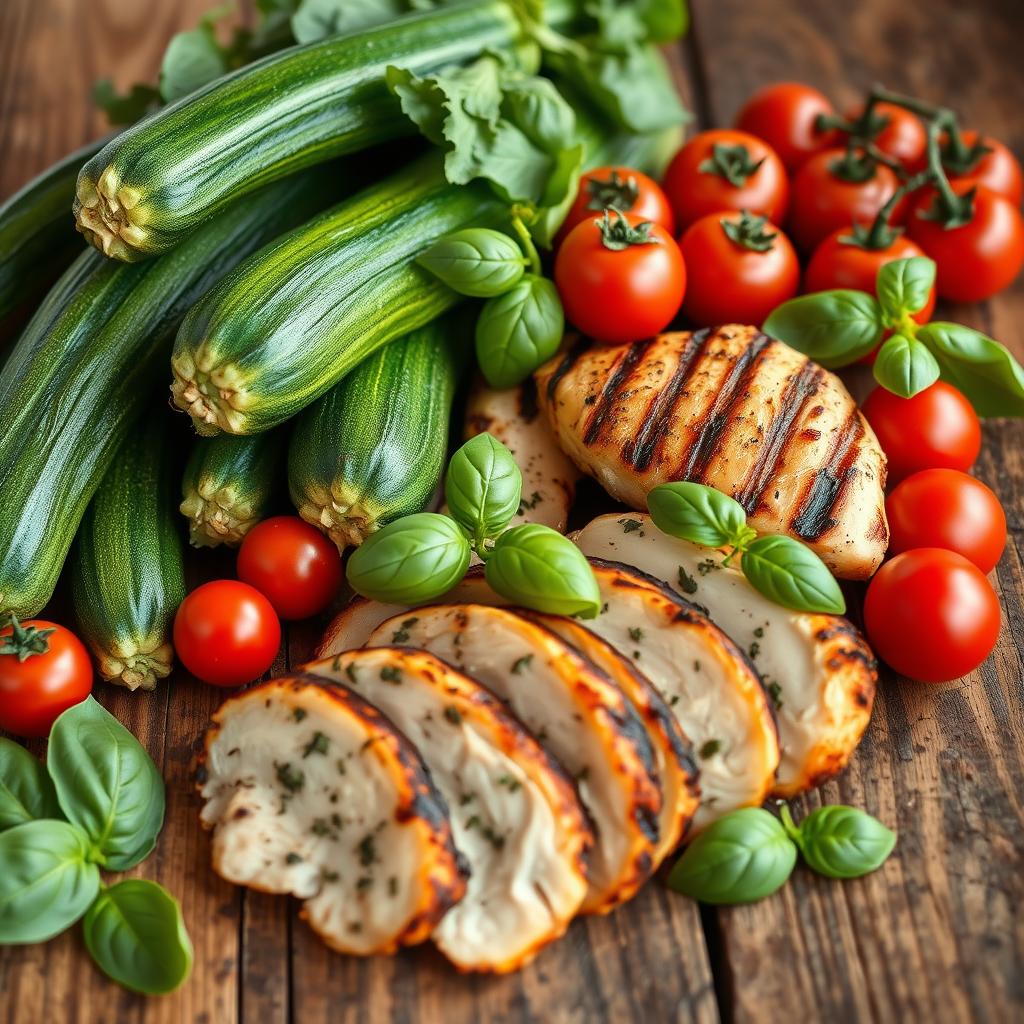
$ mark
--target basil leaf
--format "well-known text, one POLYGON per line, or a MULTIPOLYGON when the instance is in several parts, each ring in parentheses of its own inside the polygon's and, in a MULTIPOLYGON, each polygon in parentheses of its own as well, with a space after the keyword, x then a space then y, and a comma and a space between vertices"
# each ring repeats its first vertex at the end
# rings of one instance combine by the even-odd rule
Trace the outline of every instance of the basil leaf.
POLYGON ((406 13, 411 9, 411 5, 401 0, 301 0, 291 20, 291 28, 296 42, 300 44, 315 42, 334 35, 363 31, 388 22, 406 13))
POLYGON ((585 556, 570 540, 551 528, 538 524, 522 524, 501 534, 485 563, 485 576, 489 585, 502 596, 525 607, 548 613, 593 618, 600 612, 601 601, 598 583, 585 556))
POLYGON ((719 547, 739 541, 746 525, 746 512, 738 502, 716 489, 691 482, 674 482, 657 486, 648 493, 647 499, 649 511, 656 526, 666 534, 709 547, 719 547))
POLYGON ((893 850, 897 839, 896 834, 870 815, 853 807, 838 805, 817 808, 800 822, 798 840, 803 858, 814 871, 831 878, 847 879, 860 877, 879 868, 893 850))
POLYGON ((639 17, 646 27, 648 39, 653 42, 669 42, 679 39, 686 33, 690 22, 688 5, 685 0, 636 0, 635 7, 639 17))
POLYGON ((818 556, 805 545, 787 536, 773 535, 757 538, 742 554, 741 568, 749 582, 761 593, 777 604, 794 610, 843 614, 846 608, 842 593, 834 577, 818 556))
POLYGON ((473 538, 479 543, 500 533, 517 513, 521 499, 522 475, 510 451, 488 432, 473 438, 456 451, 449 464, 445 482, 445 495, 450 515, 473 538))
POLYGON ((112 979, 130 990, 152 995, 169 993, 178 988, 190 974, 193 961, 193 948, 183 920, 179 904, 166 890, 155 882, 139 879, 127 879, 103 890, 89 909, 83 924, 83 934, 86 946, 98 966, 112 979))
POLYGON ((933 322, 918 328, 917 339, 928 347, 939 363, 942 378, 958 388, 970 401, 980 416, 1024 417, 1024 370, 1008 350, 997 342, 970 328, 946 322, 933 322))
POLYGON ((873 369, 875 380, 886 389, 904 398, 910 398, 931 385, 939 378, 940 370, 937 361, 927 347, 920 342, 901 334, 895 334, 885 341, 879 351, 873 369))
POLYGON ((691 843, 674 866, 668 878, 669 888, 705 903, 732 904, 757 901, 774 893, 788 880, 795 865, 797 849, 779 821, 770 813, 760 808, 744 808, 725 815, 714 822, 691 843))
POLYGON ((100 886, 98 867, 89 861, 90 847, 88 838, 75 826, 63 821, 41 820, 19 825, 0 834, 0 944, 24 944, 44 941, 62 932, 81 917, 95 898, 100 886))
POLYGON ((6 738, 0 737, 0 832, 32 820, 62 817, 53 785, 41 762, 20 745, 6 738))
POLYGON ((886 263, 880 268, 876 278, 876 293, 884 314, 895 324, 903 314, 919 312, 927 304, 936 276, 936 265, 934 261, 925 257, 911 257, 886 263))
POLYGON ((885 329, 881 307, 874 297, 863 292, 851 290, 833 290, 802 296, 781 304, 766 319, 763 326, 764 333, 784 342, 813 359, 826 368, 836 368, 851 364, 871 352, 881 340, 885 329))
POLYGON ((167 102, 172 102, 189 94, 226 73, 228 69, 227 54, 217 41, 212 24, 204 19, 198 28, 176 34, 170 41, 164 55, 160 73, 159 86, 161 97, 167 102))
POLYGON ((451 518, 435 513, 419 513, 400 518, 370 536, 350 556, 347 567, 347 580, 354 590, 365 597, 388 603, 417 604, 441 596, 463 578, 473 552, 465 535, 451 518))
POLYGON ((480 314, 476 329, 476 354, 483 375, 493 388, 506 388, 517 385, 556 353, 561 343, 564 329, 564 313, 556 287, 549 279, 532 274, 527 274, 507 292, 486 302, 480 314))
POLYGON ((65 817, 87 834, 108 870, 127 870, 142 861, 153 849, 164 818, 165 796, 163 780, 155 765, 138 740, 93 698, 89 697, 59 715, 51 730, 47 754, 47 769, 54 783, 59 803, 65 817))
POLYGON ((472 228, 456 232, 437 241, 418 258, 417 262, 454 290, 464 295, 476 297, 492 297, 506 292, 522 278, 527 261, 517 243, 506 234, 492 229, 472 228))

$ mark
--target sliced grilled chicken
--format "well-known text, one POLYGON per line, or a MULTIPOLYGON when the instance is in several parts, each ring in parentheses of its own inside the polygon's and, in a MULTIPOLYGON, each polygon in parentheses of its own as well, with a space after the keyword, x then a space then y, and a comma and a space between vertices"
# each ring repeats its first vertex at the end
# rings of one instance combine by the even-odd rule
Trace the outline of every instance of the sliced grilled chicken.
POLYGON ((523 475, 522 505, 511 526, 526 522, 543 524, 564 533, 580 473, 555 442, 546 418, 538 409, 535 382, 528 380, 520 387, 502 390, 490 389, 479 381, 469 396, 466 412, 466 439, 487 431, 511 450, 523 475))
POLYGON ((622 348, 578 342, 537 371, 538 398, 562 447, 580 469, 595 477, 614 497, 637 509, 646 509, 646 495, 655 485, 674 480, 696 480, 730 494, 747 509, 750 525, 761 532, 788 533, 812 547, 836 575, 852 579, 867 579, 881 563, 889 540, 884 510, 885 459, 875 436, 840 380, 796 351, 750 327, 733 325, 700 331, 668 333, 622 348))
POLYGON ((661 797, 647 734, 631 705, 610 679, 580 653, 543 626, 511 610, 474 604, 431 605, 383 622, 368 638, 368 646, 391 643, 397 633, 405 643, 430 651, 483 684, 505 702, 575 779, 580 797, 594 824, 596 842, 590 856, 590 889, 582 909, 601 914, 633 895, 652 872, 661 797))
POLYGON ((676 848, 686 832, 699 806, 700 794, 697 768, 692 750, 675 717, 655 687, 637 667, 610 644, 592 632, 577 620, 562 616, 531 612, 527 613, 576 648, 609 676, 637 712, 647 731, 662 792, 662 807, 659 817, 659 838, 653 854, 654 869, 676 848))
POLYGON ((711 617, 753 659, 776 705, 782 756, 773 793, 788 797, 821 783, 844 768, 870 720, 876 680, 875 663, 869 648, 851 623, 842 617, 791 611, 769 601, 750 586, 738 568, 722 565, 715 552, 663 534, 644 513, 630 516, 607 515, 597 518, 577 533, 574 539, 586 555, 626 562, 667 581, 679 594, 707 609, 711 617))
POLYGON ((438 924, 432 937, 442 952, 462 970, 508 972, 525 964, 544 944, 562 935, 587 893, 586 852, 594 839, 570 779, 537 742, 489 691, 425 651, 391 649, 384 657, 368 651, 347 652, 305 667, 307 671, 348 686, 384 713, 421 752, 433 780, 449 805, 455 844, 470 866, 467 894, 438 924))
MULTIPOLYGON (((434 786, 417 751, 380 712, 344 689, 318 686, 307 677, 296 675, 260 685, 226 701, 217 711, 207 735, 200 771, 203 826, 213 829, 213 867, 225 880, 267 892, 292 894, 303 900, 303 916, 332 949, 360 955, 394 952, 399 946, 423 942, 466 890, 465 874, 454 848, 446 806, 434 786)), ((363 652, 364 671, 378 671, 396 662, 394 651, 363 652)))

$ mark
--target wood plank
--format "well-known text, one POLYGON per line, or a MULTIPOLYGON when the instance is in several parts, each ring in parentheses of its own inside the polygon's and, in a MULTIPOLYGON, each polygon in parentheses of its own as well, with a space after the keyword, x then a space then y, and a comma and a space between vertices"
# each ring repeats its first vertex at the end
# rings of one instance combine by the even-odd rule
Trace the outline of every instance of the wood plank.
MULTIPOLYGON (((1014 533, 993 579, 1007 610, 1004 630, 994 657, 965 680, 942 687, 919 686, 883 673, 874 721, 854 763, 842 778, 795 805, 797 816, 822 803, 844 802, 865 808, 900 831, 898 851, 881 872, 860 881, 837 885, 799 869, 785 891, 759 905, 721 910, 714 918, 726 1015, 741 1021, 763 1020, 767 1006, 780 1019, 886 1020, 891 1019, 1002 1020, 1024 1011, 1019 965, 1024 954, 1024 926, 1014 911, 1024 896, 1024 819, 1020 796, 1024 775, 1024 724, 1021 673, 1021 513, 1024 484, 1021 425, 990 425, 977 473, 1004 498, 1014 533)), ((947 3, 901 7, 876 0, 851 6, 808 3, 766 6, 730 0, 696 0, 694 14, 697 75, 708 91, 703 106, 717 124, 726 124, 753 89, 776 80, 800 80, 819 87, 845 108, 875 81, 956 106, 966 123, 993 133, 1021 152, 1024 134, 1018 114, 1024 94, 1013 43, 1022 26, 1007 4, 987 3, 955 8, 947 3)), ((1024 353, 1024 288, 1018 287, 985 307, 940 309, 940 315, 993 333, 1019 355, 1024 353)))

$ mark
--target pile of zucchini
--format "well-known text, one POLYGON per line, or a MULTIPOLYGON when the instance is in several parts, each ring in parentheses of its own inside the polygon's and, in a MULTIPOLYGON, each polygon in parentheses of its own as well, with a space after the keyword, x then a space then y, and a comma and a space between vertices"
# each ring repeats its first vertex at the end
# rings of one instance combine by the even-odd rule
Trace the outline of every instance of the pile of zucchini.
MULTIPOLYGON (((472 324, 456 306, 463 299, 415 262, 432 241, 464 226, 509 227, 509 201, 483 180, 450 185, 441 155, 407 143, 340 160, 415 130, 384 81, 392 63, 422 75, 496 51, 512 65, 523 60, 536 6, 516 0, 455 0, 368 30, 281 51, 217 80, 102 143, 67 157, 0 207, 0 321, 64 270, 0 365, 0 613, 36 616, 51 598, 69 553, 72 594, 80 625, 105 678, 132 688, 151 688, 171 669, 170 621, 184 593, 182 520, 173 514, 175 491, 194 546, 238 545, 249 528, 286 500, 344 549, 398 516, 426 509, 434 498, 446 456, 453 401, 472 360, 472 324), (199 439, 164 408, 169 365, 174 403, 190 415, 199 439), (89 247, 71 237, 71 207, 89 247)), ((574 99, 589 165, 619 158, 655 171, 679 133, 622 134, 574 99)), ((581 15, 582 1, 546 0, 547 28, 568 29, 581 15)))

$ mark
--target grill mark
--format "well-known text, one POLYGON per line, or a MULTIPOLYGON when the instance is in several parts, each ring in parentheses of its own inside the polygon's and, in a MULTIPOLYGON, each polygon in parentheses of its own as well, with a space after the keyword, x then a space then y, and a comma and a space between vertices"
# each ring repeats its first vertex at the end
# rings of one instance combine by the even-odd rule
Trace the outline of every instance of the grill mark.
POLYGON ((523 381, 519 395, 519 413, 523 420, 529 423, 535 419, 539 411, 536 379, 531 375, 523 381))
POLYGON ((758 459, 736 499, 749 514, 756 508, 770 482, 778 473, 784 455, 791 439, 792 427, 808 401, 816 394, 826 372, 814 362, 807 361, 800 370, 787 384, 780 401, 778 413, 768 426, 758 459))
POLYGON ((865 432, 858 412, 854 407, 849 415, 830 454, 828 464, 819 470, 805 491, 804 497, 791 521, 791 531, 804 540, 815 540, 836 525, 837 521, 831 515, 847 483, 859 470, 853 464, 857 456, 857 444, 865 432))
POLYGON ((557 389, 563 378, 568 374, 575 364, 591 344, 591 339, 580 336, 570 347, 549 380, 546 389, 547 397, 549 401, 553 400, 557 389))
POLYGON ((674 410, 711 335, 711 328, 705 328, 690 335, 671 379, 653 398, 640 421, 638 433, 624 447, 623 456, 627 464, 642 472, 649 468, 655 452, 665 436, 674 410))
POLYGON ((683 469, 671 478, 679 480, 702 480, 717 444, 733 410, 745 393, 761 356, 775 341, 759 331, 756 336, 737 357, 735 363, 720 388, 714 402, 703 420, 697 440, 691 447, 687 461, 683 469))
POLYGON ((598 439, 611 409, 633 371, 644 358, 654 342, 654 337, 630 345, 605 383, 597 403, 585 424, 583 440, 586 446, 592 446, 598 439))

